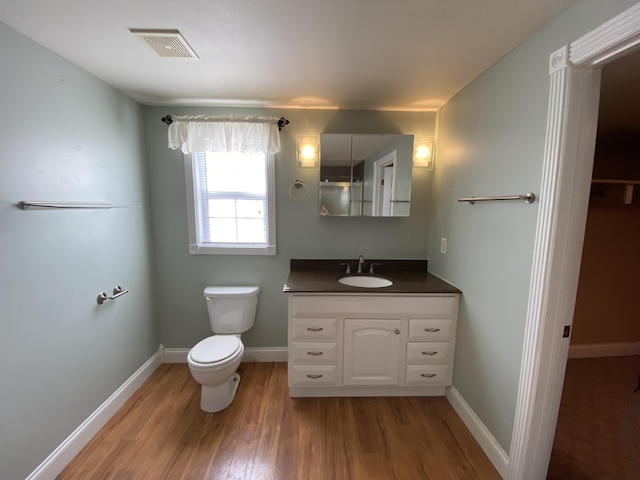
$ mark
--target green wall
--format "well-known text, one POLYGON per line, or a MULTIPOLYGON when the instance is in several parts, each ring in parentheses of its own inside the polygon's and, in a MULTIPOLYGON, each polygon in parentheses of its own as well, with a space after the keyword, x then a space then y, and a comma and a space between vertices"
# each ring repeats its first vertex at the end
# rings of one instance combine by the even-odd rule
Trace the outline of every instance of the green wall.
POLYGON ((154 295, 158 309, 158 322, 161 340, 166 347, 189 348, 211 333, 203 293, 206 285, 259 285, 262 290, 254 328, 243 335, 243 342, 250 347, 285 347, 287 343, 287 301, 281 290, 288 276, 290 258, 356 258, 361 254, 368 258, 427 258, 428 206, 431 189, 431 171, 415 170, 413 178, 411 216, 406 218, 378 218, 318 217, 318 170, 297 170, 295 135, 329 133, 394 133, 434 135, 435 113, 364 112, 360 111, 146 107, 144 113, 145 135, 148 155, 150 195, 157 280, 154 295), (291 121, 281 132, 282 151, 275 156, 276 170, 277 256, 189 255, 188 250, 183 153, 167 148, 167 126, 159 120, 167 114, 216 115, 223 114, 284 116, 291 121), (288 196, 289 187, 299 177, 308 186, 308 197, 297 203, 288 196))
POLYGON ((519 194, 531 191, 538 195, 541 181, 549 88, 548 62, 550 54, 613 17, 635 3, 629 0, 606 1, 582 0, 567 10, 462 90, 439 111, 438 151, 432 207, 429 217, 430 270, 457 285, 464 293, 461 304, 453 384, 508 454, 510 448, 520 370, 538 206, 512 202, 469 205, 457 202, 457 198, 471 196, 519 194), (440 237, 448 238, 448 250, 446 256, 439 253, 440 237))
POLYGON ((142 126, 142 108, 125 96, 0 22, 0 103, 3 117, 0 144, 0 479, 24 479, 112 394, 159 348, 152 317, 150 251, 147 205, 146 168, 142 126), (78 211, 23 211, 15 206, 22 200, 108 201, 125 208, 78 211), (118 283, 131 291, 116 302, 97 307, 96 298, 101 291, 109 292, 118 283))

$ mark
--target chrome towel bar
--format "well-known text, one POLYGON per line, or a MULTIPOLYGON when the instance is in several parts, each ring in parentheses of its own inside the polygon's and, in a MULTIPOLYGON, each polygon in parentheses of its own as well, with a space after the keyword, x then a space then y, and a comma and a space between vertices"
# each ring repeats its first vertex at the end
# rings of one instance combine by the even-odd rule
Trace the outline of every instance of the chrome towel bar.
POLYGON ((19 203, 19 207, 23 210, 33 210, 56 209, 108 209, 112 208, 112 204, 108 202, 94 202, 60 201, 55 202, 35 201, 23 201, 19 203))
POLYGON ((124 290, 121 286, 118 285, 113 288, 113 292, 112 296, 108 296, 105 292, 101 292, 97 297, 97 301, 98 305, 102 305, 104 303, 109 300, 114 300, 130 291, 128 289, 124 290))
POLYGON ((493 201, 500 201, 523 200, 525 204, 530 204, 534 202, 536 198, 534 193, 528 192, 527 194, 521 195, 496 196, 490 197, 487 196, 483 197, 473 197, 459 198, 457 202, 467 202, 472 205, 476 202, 493 201))

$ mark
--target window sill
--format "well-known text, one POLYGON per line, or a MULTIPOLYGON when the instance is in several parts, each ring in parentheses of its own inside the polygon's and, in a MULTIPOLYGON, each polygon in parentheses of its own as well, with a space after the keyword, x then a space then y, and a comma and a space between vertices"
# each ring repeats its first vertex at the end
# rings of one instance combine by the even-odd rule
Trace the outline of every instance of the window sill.
POLYGON ((189 254, 194 255, 251 255, 276 256, 276 245, 268 246, 261 245, 259 246, 253 246, 249 245, 245 246, 237 246, 233 245, 227 246, 216 246, 204 244, 191 244, 189 247, 189 254))

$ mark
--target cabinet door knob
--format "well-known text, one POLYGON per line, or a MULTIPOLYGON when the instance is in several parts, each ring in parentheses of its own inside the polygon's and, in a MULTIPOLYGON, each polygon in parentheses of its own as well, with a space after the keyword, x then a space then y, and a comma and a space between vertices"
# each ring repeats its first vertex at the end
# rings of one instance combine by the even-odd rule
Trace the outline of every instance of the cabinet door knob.
POLYGON ((425 328, 424 331, 432 333, 439 332, 440 330, 440 328, 425 328))
POLYGON ((394 332, 396 334, 400 334, 400 330, 399 329, 395 329, 394 332))
POLYGON ((319 351, 311 351, 307 352, 307 355, 315 356, 319 356, 323 354, 323 352, 319 351))
POLYGON ((321 327, 309 327, 308 326, 307 331, 316 332, 321 331, 324 329, 321 327))
POLYGON ((324 375, 320 374, 307 374, 306 376, 311 379, 318 379, 322 377, 324 375))
POLYGON ((423 354, 421 355, 426 355, 430 356, 435 355, 439 352, 436 351, 425 351, 421 352, 423 354))
POLYGON ((427 378, 432 378, 436 376, 436 374, 435 373, 431 373, 427 374, 423 373, 419 375, 422 377, 427 378))

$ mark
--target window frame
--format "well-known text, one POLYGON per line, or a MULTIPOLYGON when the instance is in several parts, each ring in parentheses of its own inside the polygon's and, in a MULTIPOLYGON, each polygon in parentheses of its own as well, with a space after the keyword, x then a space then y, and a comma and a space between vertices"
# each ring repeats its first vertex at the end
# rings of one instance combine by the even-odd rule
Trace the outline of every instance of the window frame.
POLYGON ((274 155, 265 153, 265 172, 267 213, 266 211, 267 235, 267 244, 208 243, 203 241, 202 226, 202 210, 200 202, 201 197, 198 170, 198 154, 206 155, 206 151, 185 154, 185 180, 186 186, 189 254, 193 255, 208 254, 231 255, 259 255, 272 256, 276 255, 276 219, 275 196, 275 168, 274 155))

